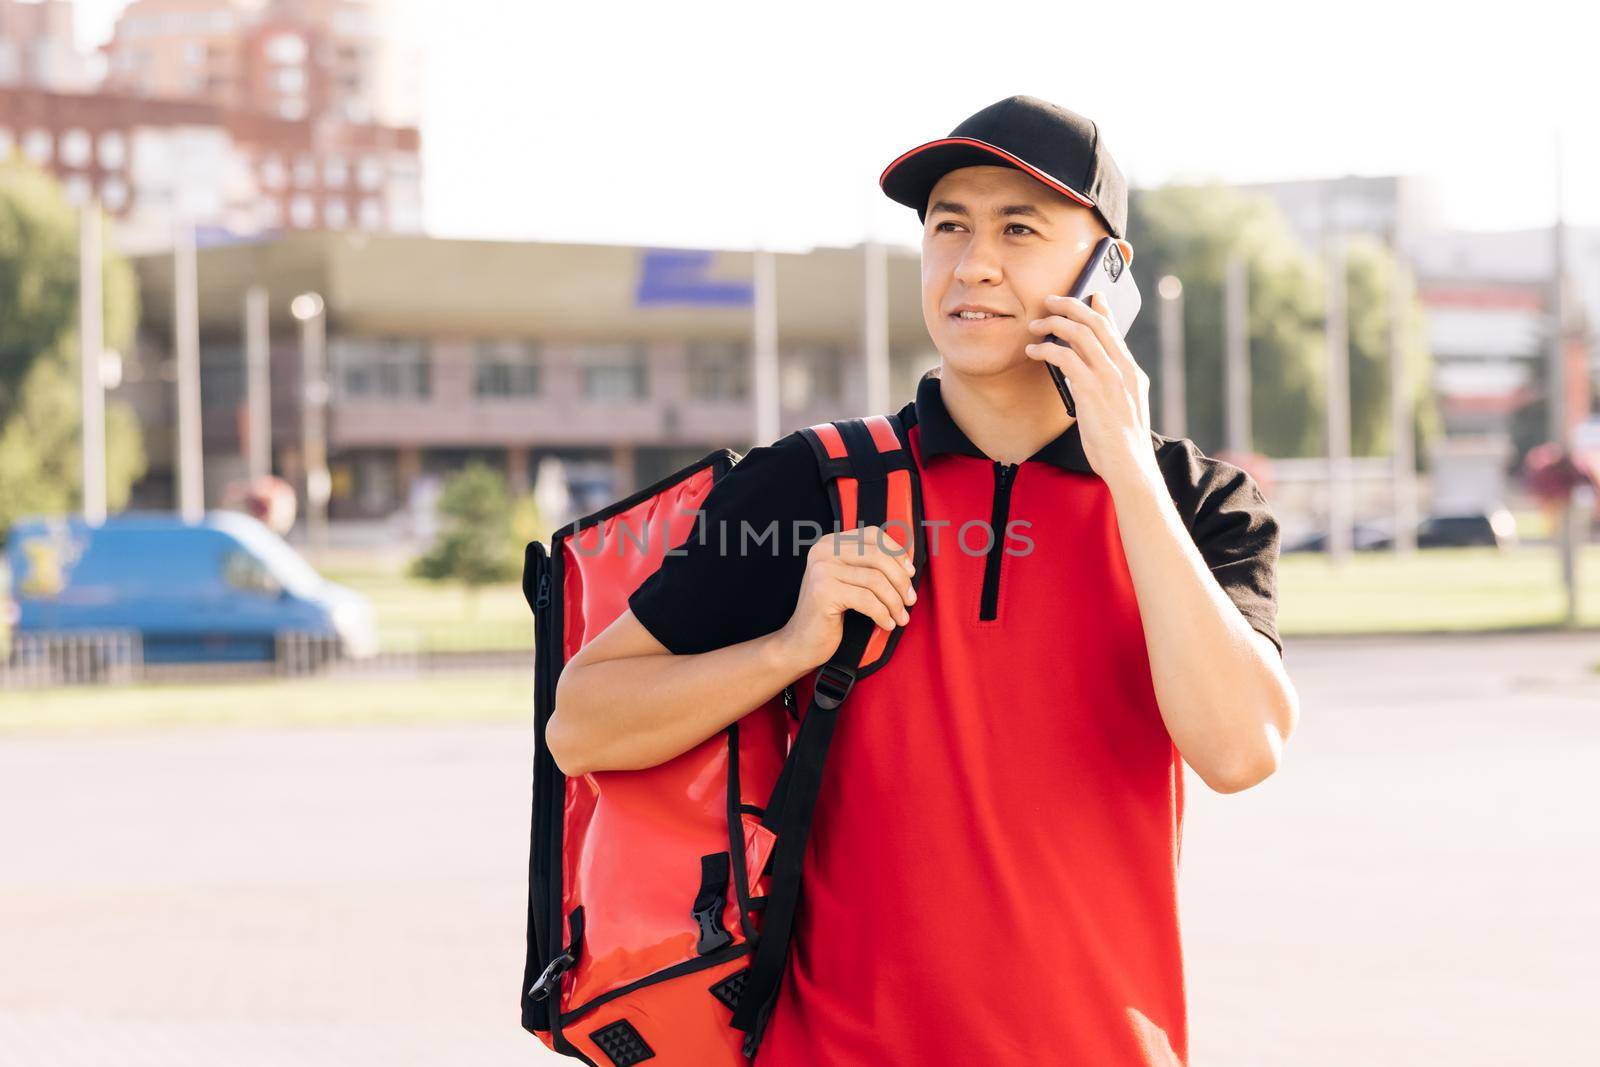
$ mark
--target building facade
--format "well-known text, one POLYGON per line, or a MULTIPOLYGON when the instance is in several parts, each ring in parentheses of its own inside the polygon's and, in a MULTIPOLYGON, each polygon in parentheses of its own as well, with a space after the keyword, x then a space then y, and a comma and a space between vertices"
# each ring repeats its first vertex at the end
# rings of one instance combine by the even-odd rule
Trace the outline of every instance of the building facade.
MULTIPOLYGON (((513 488, 529 488, 546 456, 561 460, 578 511, 600 506, 721 447, 743 452, 756 443, 751 376, 751 253, 469 240, 309 232, 199 249, 201 380, 207 500, 218 500, 245 471, 243 294, 257 284, 269 293, 273 469, 302 488, 300 338, 288 304, 298 292, 317 291, 327 306, 328 444, 333 491, 329 515, 337 521, 385 520, 420 507, 444 476, 477 458, 502 471, 513 488)), ((783 430, 864 412, 864 258, 860 247, 777 255, 781 423, 783 430)), ((139 410, 153 467, 135 495, 142 506, 169 507, 173 496, 172 258, 155 253, 135 260, 145 302, 139 344, 118 395, 139 410)), ((919 262, 913 250, 896 249, 889 258, 892 395, 908 397, 920 372, 938 362, 921 320, 919 262)))
POLYGON ((103 47, 106 63, 105 91, 148 98, 204 100, 227 108, 260 112, 293 121, 310 118, 364 125, 415 126, 420 118, 420 67, 415 48, 396 34, 391 3, 368 0, 135 0, 119 16, 112 39, 103 47))
POLYGON ((107 76, 89 91, 56 73, 66 68, 58 57, 71 48, 70 6, 62 0, 40 5, 0 0, 0 31, 16 26, 30 34, 10 42, 0 33, 0 159, 16 152, 57 177, 75 204, 95 198, 115 221, 118 244, 132 251, 169 247, 178 225, 192 225, 206 242, 298 229, 420 232, 422 219, 420 136, 413 121, 395 122, 416 109, 384 86, 400 47, 389 40, 377 5, 349 1, 245 3, 238 0, 137 0, 124 11, 106 51, 107 76))
POLYGON ((0 0, 0 87, 31 87, 67 92, 88 91, 94 83, 90 65, 77 47, 74 39, 73 12, 70 0, 28 0, 0 0))

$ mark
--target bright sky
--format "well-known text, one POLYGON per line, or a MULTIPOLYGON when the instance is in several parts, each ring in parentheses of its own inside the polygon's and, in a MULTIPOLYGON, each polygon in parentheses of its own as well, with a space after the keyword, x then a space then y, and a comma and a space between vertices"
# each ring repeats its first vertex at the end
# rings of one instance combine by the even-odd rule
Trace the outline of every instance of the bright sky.
MULTIPOLYGON (((1589 5, 1368 2, 1322 4, 1141 1, 1136 4, 819 0, 785 5, 723 2, 585 4, 542 0, 397 0, 407 32, 425 44, 424 176, 426 225, 440 235, 706 247, 802 248, 877 238, 915 245, 920 235, 915 213, 883 198, 875 179, 900 151, 945 134, 968 114, 1015 92, 1040 96, 1094 118, 1126 175, 1137 186, 1214 177, 1229 181, 1404 173, 1436 179, 1445 223, 1479 230, 1548 225, 1555 211, 1555 137, 1560 130, 1568 221, 1600 226, 1600 128, 1593 51, 1600 15, 1573 13, 1589 5)), ((121 0, 77 0, 81 36, 92 46, 108 36, 121 0)))

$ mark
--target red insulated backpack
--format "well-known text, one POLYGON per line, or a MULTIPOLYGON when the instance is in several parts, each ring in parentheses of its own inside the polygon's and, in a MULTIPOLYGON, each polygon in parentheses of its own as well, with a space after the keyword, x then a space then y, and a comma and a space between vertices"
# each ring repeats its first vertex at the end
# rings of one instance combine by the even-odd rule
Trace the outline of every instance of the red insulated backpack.
MULTIPOLYGON (((625 610, 629 596, 692 531, 705 496, 740 457, 722 449, 638 493, 555 532, 548 552, 539 540, 527 545, 522 587, 536 618, 535 708, 536 720, 526 959, 521 996, 521 1024, 553 1050, 598 1067, 623 1067, 653 1059, 663 1067, 741 1065, 756 1052, 781 981, 799 899, 806 843, 834 725, 853 684, 887 663, 902 630, 885 631, 862 613, 846 613, 840 649, 819 670, 685 753, 654 768, 563 776, 543 740, 560 672, 568 659, 625 610)), ((821 423, 801 431, 814 449, 839 530, 878 524, 912 550, 918 583, 927 568, 919 482, 906 432, 894 415, 821 423)))

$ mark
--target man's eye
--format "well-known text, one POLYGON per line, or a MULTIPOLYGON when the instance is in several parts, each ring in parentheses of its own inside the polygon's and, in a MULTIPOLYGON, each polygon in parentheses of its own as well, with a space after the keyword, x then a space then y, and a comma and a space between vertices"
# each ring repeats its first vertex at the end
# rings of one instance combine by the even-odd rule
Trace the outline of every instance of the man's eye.
MULTIPOLYGON (((947 232, 943 227, 950 226, 955 226, 959 224, 947 220, 937 223, 933 228, 933 232, 947 232)), ((1009 224, 1006 228, 1008 231, 1013 228, 1019 228, 1027 231, 1031 233, 1033 229, 1023 224, 1015 224, 1009 224)))

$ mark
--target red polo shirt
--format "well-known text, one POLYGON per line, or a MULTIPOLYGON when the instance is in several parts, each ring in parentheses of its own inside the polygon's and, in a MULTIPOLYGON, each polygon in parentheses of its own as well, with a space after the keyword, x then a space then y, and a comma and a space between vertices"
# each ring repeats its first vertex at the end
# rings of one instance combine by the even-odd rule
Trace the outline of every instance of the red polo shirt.
MULTIPOLYGON (((1141 620, 1108 486, 1088 467, 1076 425, 1021 465, 1001 465, 984 456, 950 419, 930 374, 902 413, 921 474, 926 515, 930 525, 928 570, 891 663, 856 684, 841 713, 813 825, 793 952, 755 1067, 980 1062, 1001 1064, 1168 1065, 1186 1062, 1187 1036, 1176 888, 1183 798, 1181 764, 1155 702, 1141 620)), ((776 630, 794 610, 810 531, 739 554, 738 539, 692 538, 629 601, 635 615, 673 652, 701 651, 776 630)), ((1160 467, 1202 555, 1251 624, 1274 640, 1276 523, 1248 474, 1202 454, 1190 441, 1151 435, 1160 467)), ((755 449, 712 491, 704 521, 763 523, 831 515, 807 444, 792 434, 768 449, 755 449)), ((797 685, 801 709, 809 698, 810 676, 797 685)))

